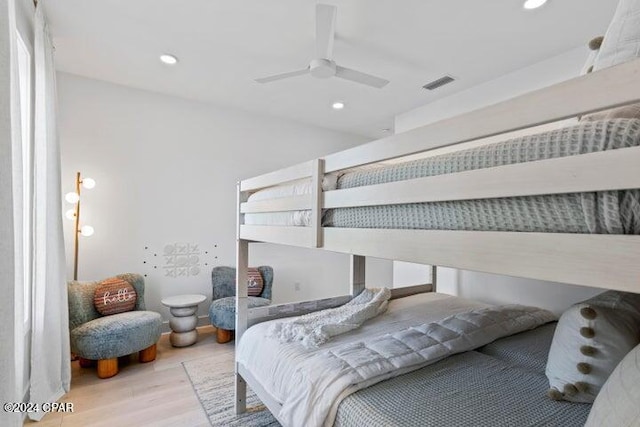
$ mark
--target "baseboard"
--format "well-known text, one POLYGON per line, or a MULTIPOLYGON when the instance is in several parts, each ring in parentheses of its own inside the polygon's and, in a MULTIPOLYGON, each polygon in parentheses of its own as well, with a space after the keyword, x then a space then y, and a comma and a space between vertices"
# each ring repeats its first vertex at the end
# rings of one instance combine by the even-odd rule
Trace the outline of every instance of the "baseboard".
MULTIPOLYGON (((210 321, 208 316, 206 315, 200 315, 202 316, 198 316, 198 319, 196 327, 198 327, 210 325, 210 321)), ((161 331, 163 334, 170 333, 171 331, 169 324, 169 320, 162 322, 161 331)))

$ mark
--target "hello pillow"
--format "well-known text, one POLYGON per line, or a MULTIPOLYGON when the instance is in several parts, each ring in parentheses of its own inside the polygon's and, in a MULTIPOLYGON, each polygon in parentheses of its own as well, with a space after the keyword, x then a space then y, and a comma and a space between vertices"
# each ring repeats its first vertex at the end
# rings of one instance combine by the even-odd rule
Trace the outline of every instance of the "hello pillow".
POLYGON ((550 384, 548 395, 551 399, 587 403, 593 402, 602 387, 620 361, 626 356, 628 352, 640 343, 640 295, 616 291, 608 291, 588 300, 574 305, 562 314, 552 340, 545 372, 550 384))
POLYGON ((262 276, 257 268, 248 268, 247 273, 247 286, 248 296, 253 296, 257 297, 260 296, 263 290, 264 284, 262 276))
POLYGON ((94 305, 97 311, 104 316, 131 311, 135 308, 137 298, 137 294, 133 286, 128 281, 116 277, 103 280, 96 288, 94 292, 94 305))

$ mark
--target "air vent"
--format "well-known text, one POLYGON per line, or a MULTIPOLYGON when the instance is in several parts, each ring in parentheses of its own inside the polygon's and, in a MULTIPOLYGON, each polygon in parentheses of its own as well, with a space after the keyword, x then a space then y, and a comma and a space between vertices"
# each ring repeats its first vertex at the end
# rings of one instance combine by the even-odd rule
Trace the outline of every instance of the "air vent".
POLYGON ((422 89, 430 90, 434 90, 452 82, 456 80, 452 77, 448 75, 431 82, 424 85, 422 89))

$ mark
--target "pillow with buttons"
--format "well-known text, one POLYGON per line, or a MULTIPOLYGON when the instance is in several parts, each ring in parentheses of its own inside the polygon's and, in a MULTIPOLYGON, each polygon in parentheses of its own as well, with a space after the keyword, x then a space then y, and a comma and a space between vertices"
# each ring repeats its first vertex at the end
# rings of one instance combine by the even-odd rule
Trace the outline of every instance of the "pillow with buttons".
POLYGON ((562 314, 555 332, 549 353, 546 369, 546 375, 549 381, 550 388, 547 394, 551 399, 587 403, 593 402, 599 391, 620 361, 640 342, 640 295, 616 291, 608 291, 588 300, 574 305, 562 314))

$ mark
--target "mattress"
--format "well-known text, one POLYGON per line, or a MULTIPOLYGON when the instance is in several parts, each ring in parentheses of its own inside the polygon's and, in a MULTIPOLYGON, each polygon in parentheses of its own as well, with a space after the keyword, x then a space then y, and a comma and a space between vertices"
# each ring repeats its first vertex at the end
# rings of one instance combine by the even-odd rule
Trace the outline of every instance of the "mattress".
POLYGON ((555 327, 553 323, 514 336, 501 339, 477 350, 456 355, 421 369, 377 384, 356 392, 345 398, 339 406, 334 427, 353 427, 365 425, 369 427, 398 426, 409 427, 510 426, 583 426, 592 405, 552 400, 545 396, 549 385, 544 371, 548 351, 555 327))
POLYGON ((303 360, 310 360, 320 353, 325 352, 349 342, 388 333, 440 319, 446 316, 489 306, 479 302, 437 293, 424 293, 390 301, 387 311, 383 314, 367 321, 364 325, 357 329, 335 337, 316 349, 308 349, 296 343, 282 344, 275 339, 267 338, 269 326, 278 320, 260 323, 249 328, 243 335, 238 346, 237 361, 250 369, 253 376, 260 384, 275 400, 282 402, 288 394, 290 381, 296 374, 296 366, 303 360))
MULTIPOLYGON (((358 228, 377 228, 545 232, 617 234, 640 234, 640 190, 629 190, 472 200, 329 209, 323 213, 323 226, 358 228)), ((512 164, 636 146, 640 145, 640 119, 617 119, 581 123, 577 125, 537 134, 523 136, 498 143, 394 165, 351 171, 340 176, 335 184, 337 189, 351 188, 512 164)), ((300 211, 269 214, 245 214, 245 224, 266 225, 310 225, 310 211, 300 211)), ((287 195, 281 191, 278 196, 287 195)))

